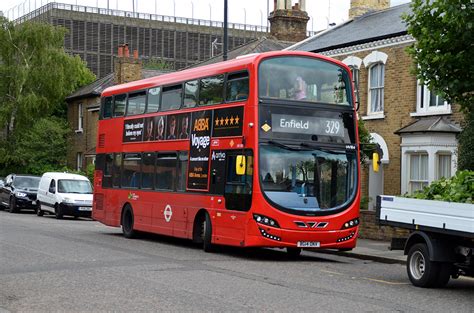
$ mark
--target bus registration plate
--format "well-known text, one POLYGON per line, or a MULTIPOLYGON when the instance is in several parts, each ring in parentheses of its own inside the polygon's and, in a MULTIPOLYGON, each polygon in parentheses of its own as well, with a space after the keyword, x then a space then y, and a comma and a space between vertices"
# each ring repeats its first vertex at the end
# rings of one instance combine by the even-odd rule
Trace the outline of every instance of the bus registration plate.
POLYGON ((316 248, 320 247, 320 242, 306 241, 298 241, 297 243, 297 247, 304 248, 316 248))

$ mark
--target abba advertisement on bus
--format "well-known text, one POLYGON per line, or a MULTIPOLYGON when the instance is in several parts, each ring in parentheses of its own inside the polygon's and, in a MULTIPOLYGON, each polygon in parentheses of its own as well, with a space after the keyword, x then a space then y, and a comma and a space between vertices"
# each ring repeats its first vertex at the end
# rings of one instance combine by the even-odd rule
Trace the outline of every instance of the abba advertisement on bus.
POLYGON ((190 145, 189 156, 189 166, 187 188, 193 190, 208 190, 209 165, 211 137, 216 138, 242 136, 243 126, 243 106, 236 107, 199 111, 198 112, 164 115, 141 118, 128 119, 124 121, 123 134, 123 143, 129 143, 146 142, 151 141, 155 142, 177 140, 189 140, 190 145))

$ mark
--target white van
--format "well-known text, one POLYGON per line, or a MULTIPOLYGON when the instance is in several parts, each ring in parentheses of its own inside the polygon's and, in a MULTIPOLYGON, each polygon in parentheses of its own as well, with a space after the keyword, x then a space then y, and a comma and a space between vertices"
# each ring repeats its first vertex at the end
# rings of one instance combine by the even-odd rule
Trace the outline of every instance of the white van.
POLYGON ((49 172, 42 175, 39 185, 37 197, 37 207, 36 212, 38 216, 42 216, 46 212, 55 214, 56 218, 60 219, 65 215, 70 215, 76 217, 90 217, 92 212, 92 201, 93 197, 91 184, 87 177, 77 174, 54 172, 49 172))

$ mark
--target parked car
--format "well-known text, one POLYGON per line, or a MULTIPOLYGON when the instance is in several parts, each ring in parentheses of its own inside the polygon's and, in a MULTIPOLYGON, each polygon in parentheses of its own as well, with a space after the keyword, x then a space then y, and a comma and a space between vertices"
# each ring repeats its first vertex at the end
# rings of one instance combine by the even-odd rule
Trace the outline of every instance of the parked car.
POLYGON ((92 210, 92 189, 91 184, 87 177, 77 174, 53 172, 47 172, 41 178, 38 193, 38 203, 36 211, 38 216, 42 216, 45 212, 55 214, 56 218, 60 219, 65 215, 69 215, 75 217, 90 217, 92 210))
POLYGON ((0 188, 4 186, 4 182, 5 178, 4 177, 0 177, 0 188))
POLYGON ((16 213, 23 209, 36 209, 36 205, 37 193, 40 180, 39 176, 10 174, 6 177, 3 185, 0 189, 0 205, 8 209, 10 213, 16 213))

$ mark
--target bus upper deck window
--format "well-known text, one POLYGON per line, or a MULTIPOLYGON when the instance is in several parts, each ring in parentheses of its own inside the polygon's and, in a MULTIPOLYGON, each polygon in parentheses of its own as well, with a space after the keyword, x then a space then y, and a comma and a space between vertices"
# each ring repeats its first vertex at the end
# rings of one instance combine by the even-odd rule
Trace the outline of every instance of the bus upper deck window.
POLYGON ((111 97, 107 97, 104 99, 102 113, 102 118, 108 118, 112 117, 113 105, 113 98, 111 97))
POLYGON ((179 109, 181 107, 182 95, 182 84, 178 84, 180 85, 175 85, 164 87, 163 86, 162 95, 161 111, 166 111, 179 109))
POLYGON ((241 101, 248 99, 249 89, 249 78, 247 72, 237 73, 229 74, 228 76, 226 90, 226 102, 241 101))
POLYGON ((199 81, 197 80, 192 80, 194 81, 189 81, 185 83, 185 93, 183 103, 183 107, 186 108, 190 108, 196 106, 196 105, 198 101, 198 93, 199 81))
POLYGON ((128 98, 127 113, 126 115, 133 115, 142 114, 145 112, 146 100, 146 94, 145 90, 140 92, 131 94, 130 93, 128 98))
POLYGON ((161 88, 159 87, 155 87, 157 88, 152 88, 148 90, 148 94, 147 103, 146 113, 151 113, 158 112, 160 105, 160 98, 161 88))
POLYGON ((200 87, 199 104, 202 105, 209 105, 218 104, 223 102, 224 80, 224 75, 217 76, 211 77, 201 79, 200 83, 200 87))
POLYGON ((122 116, 125 114, 126 102, 127 95, 125 94, 121 94, 123 95, 119 95, 115 96, 114 101, 114 107, 113 116, 115 117, 122 116))

